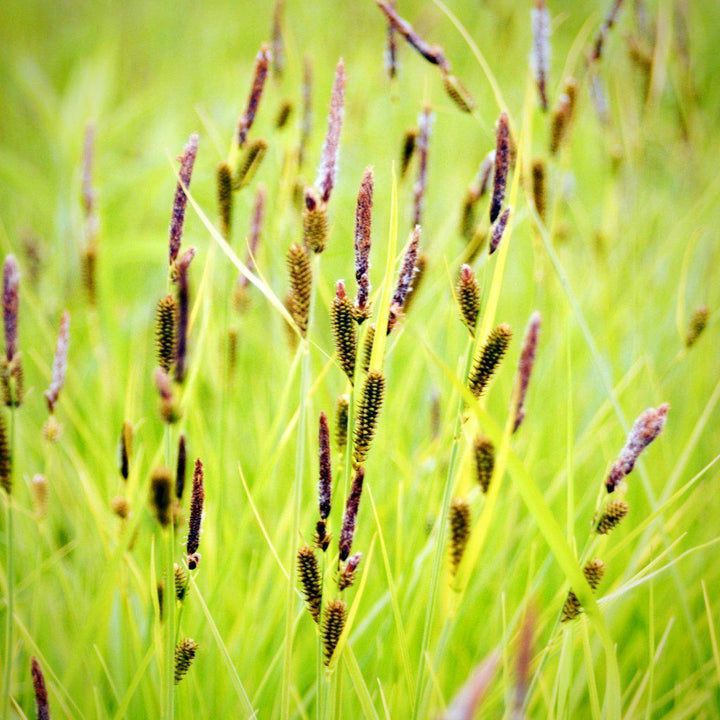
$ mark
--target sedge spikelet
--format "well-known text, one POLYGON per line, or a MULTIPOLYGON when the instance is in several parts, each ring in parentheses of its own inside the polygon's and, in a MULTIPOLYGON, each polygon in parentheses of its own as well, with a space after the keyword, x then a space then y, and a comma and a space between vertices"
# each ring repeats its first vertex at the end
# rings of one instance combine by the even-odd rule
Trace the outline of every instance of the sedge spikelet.
POLYGON ((174 584, 176 597, 178 601, 182 602, 186 596, 189 585, 189 576, 186 570, 181 566, 176 563, 174 566, 174 584))
POLYGON ((4 415, 0 411, 0 485, 9 496, 12 490, 12 457, 10 451, 8 436, 7 426, 4 415))
POLYGON ((220 231, 224 239, 228 240, 230 236, 233 202, 233 187, 232 170, 227 162, 221 161, 216 168, 216 175, 217 195, 220 223, 220 231))
POLYGON ((495 450, 494 445, 490 439, 483 435, 478 435, 475 440, 474 445, 474 449, 476 478, 483 492, 487 493, 491 480, 494 468, 495 460, 495 450))
POLYGON ((474 336, 477 322, 480 310, 480 289, 474 273, 470 265, 464 264, 461 268, 456 288, 456 295, 462 321, 468 329, 470 334, 474 336))
POLYGON ((405 132, 401 148, 400 167, 400 178, 402 179, 406 176, 410 163, 415 152, 418 134, 417 128, 410 128, 405 132))
POLYGON ((368 327, 363 343, 363 349, 361 361, 361 365, 363 373, 368 373, 370 365, 373 345, 375 336, 375 325, 373 324, 368 327))
POLYGON ((6 256, 3 267, 3 312, 6 358, 8 364, 12 363, 18 351, 18 326, 19 304, 19 282, 20 278, 18 264, 14 256, 10 254, 6 256))
POLYGON ((42 430, 43 436, 47 442, 54 443, 58 441, 62 435, 63 430, 61 425, 58 421, 54 414, 51 414, 43 425, 42 430))
POLYGON ((337 598, 329 602, 325 608, 322 632, 323 641, 325 652, 325 666, 329 665, 334 653, 346 622, 347 618, 347 607, 345 603, 337 598))
MULTIPOLYGON (((605 571, 605 565, 603 561, 598 559, 594 559, 589 561, 583 569, 583 573, 591 589, 595 591, 601 581, 605 571)), ((577 617, 583 610, 578 598, 572 590, 570 590, 564 605, 562 613, 562 622, 567 622, 577 617)))
POLYGON ((262 96, 272 56, 271 49, 267 43, 263 43, 256 57, 254 66, 253 79, 245 108, 237 124, 236 141, 238 148, 243 147, 256 116, 262 96))
POLYGON ((290 248, 287 255, 287 262, 290 278, 291 291, 290 296, 289 311, 301 334, 305 336, 308 327, 311 291, 312 287, 312 271, 308 255, 304 248, 297 244, 293 244, 290 248))
POLYGON ((338 577, 338 587, 341 592, 346 589, 352 586, 356 578, 357 570, 362 558, 362 553, 355 553, 348 558, 338 577))
POLYGON ((351 552, 355 532, 360 501, 362 494, 365 473, 364 468, 361 466, 356 469, 350 494, 347 499, 346 504, 339 543, 339 557, 341 561, 346 561, 351 552))
POLYGON ((174 374, 175 380, 179 383, 184 382, 187 366, 188 330, 190 309, 189 290, 189 267, 195 255, 195 247, 186 251, 175 264, 176 280, 178 288, 177 301, 177 314, 175 356, 175 370, 174 374))
POLYGON ((20 407, 24 398, 24 371, 22 363, 22 352, 17 352, 10 363, 3 357, 0 361, 0 380, 2 387, 2 395, 4 404, 8 407, 20 407))
POLYGON ((81 262, 81 270, 82 282, 87 298, 89 305, 94 308, 97 304, 97 262, 98 256, 96 243, 86 245, 82 253, 81 262))
POLYGON ((602 57, 604 45, 607 39, 609 33, 616 21, 619 12, 624 0, 614 0, 610 10, 604 20, 595 40, 590 58, 591 62, 598 62, 602 57))
POLYGON ((494 223, 500 214, 504 202, 507 179, 509 169, 511 152, 509 119, 507 113, 501 112, 496 127, 496 144, 492 199, 490 207, 490 222, 494 223))
POLYGON ((344 113, 345 71, 344 63, 342 58, 337 62, 331 96, 327 130, 321 153, 321 160, 318 168, 315 186, 322 202, 327 203, 335 185, 337 172, 340 138, 344 113))
POLYGON ((518 386, 517 399, 513 432, 517 431, 525 417, 524 404, 536 355, 541 321, 540 313, 536 311, 531 317, 525 334, 521 356, 519 361, 517 377, 518 386))
POLYGON ((596 522, 595 529, 598 534, 605 535, 609 533, 612 529, 616 527, 629 512, 629 505, 623 500, 612 500, 605 507, 600 517, 596 522))
POLYGON ((288 100, 283 100, 280 105, 276 114, 275 121, 275 127, 279 130, 283 129, 287 124, 292 114, 293 108, 292 102, 288 100))
POLYGON ((194 659, 199 645, 192 638, 185 638, 176 645, 174 659, 174 684, 179 684, 189 670, 194 659))
POLYGON ((413 226, 420 226, 422 222, 427 181, 429 142, 435 115, 431 112, 431 108, 426 106, 421 113, 418 119, 418 126, 419 130, 415 145, 418 157, 418 175, 413 190, 413 200, 414 204, 413 221, 413 226))
POLYGON ((297 555, 298 578, 308 611, 318 624, 320 620, 320 611, 322 603, 322 584, 318 561, 314 551, 311 547, 306 545, 300 548, 297 555))
POLYGON ((349 400, 349 396, 345 395, 341 395, 338 399, 336 407, 335 424, 335 438, 338 451, 341 455, 347 443, 349 400))
POLYGON ((470 536, 471 520, 471 515, 469 503, 465 500, 456 498, 451 502, 449 522, 450 542, 450 568, 452 576, 456 575, 459 566, 463 556, 470 536))
POLYGON ((31 489, 36 518, 40 521, 46 518, 48 510, 48 485, 46 477, 41 474, 35 474, 31 481, 31 489))
POLYGON ((318 501, 319 515, 322 520, 328 519, 331 509, 332 489, 331 454, 330 445, 329 428, 326 414, 321 412, 319 418, 318 443, 319 472, 318 489, 318 501))
POLYGON ((415 272, 412 285, 409 289, 403 307, 403 314, 407 314, 409 311, 413 301, 417 296, 426 272, 428 261, 426 253, 418 253, 415 265, 415 272))
POLYGON ((169 266, 173 264, 177 258, 181 246, 187 201, 187 197, 184 187, 189 189, 193 170, 198 150, 198 136, 195 132, 190 137, 179 159, 180 166, 174 199, 169 231, 169 266))
POLYGON ((340 365, 352 384, 354 381, 354 376, 357 344, 354 306, 346 294, 343 281, 338 281, 336 285, 336 294, 331 305, 331 322, 337 357, 340 365))
POLYGON ((390 312, 387 331, 389 334, 401 316, 407 302, 408 297, 412 290, 418 269, 418 256, 421 234, 421 227, 416 224, 405 253, 395 289, 391 301, 390 312))
POLYGON ((545 164, 543 160, 539 158, 534 160, 532 167, 532 190, 535 209, 540 219, 545 223, 546 215, 546 173, 545 164))
POLYGON ((67 310, 62 314, 52 369, 51 383, 48 389, 44 393, 50 414, 52 414, 59 397, 61 390, 65 383, 65 379, 67 367, 67 360, 70 340, 69 331, 70 317, 67 310))
POLYGON ((173 295, 168 295, 160 300, 157 306, 156 317, 156 338, 157 356, 158 364, 166 373, 170 372, 175 355, 177 305, 173 295))
POLYGON ((37 658, 32 657, 31 664, 31 673, 32 677, 36 708, 36 714, 37 720, 50 720, 50 713, 48 697, 44 675, 37 658))
POLYGON ((688 329, 685 338, 685 345, 688 349, 695 344, 705 329, 709 321, 710 311, 707 305, 702 305, 696 309, 690 321, 688 329))
POLYGON ((317 253, 322 253, 326 246, 328 237, 328 221, 326 204, 321 199, 316 189, 312 187, 305 188, 305 200, 303 212, 303 234, 305 246, 317 253))
POLYGON ((443 73, 443 85, 446 92, 449 97, 462 112, 471 114, 476 106, 476 102, 468 90, 460 81, 456 76, 450 73, 443 73))
POLYGON ((239 160, 232 179, 232 190, 237 191, 247 187, 252 181, 260 167, 266 155, 268 147, 267 141, 263 139, 255 139, 247 148, 239 160))
POLYGON ((475 397, 481 397, 507 350, 512 334, 510 327, 505 323, 492 330, 485 344, 475 358, 468 377, 468 386, 475 397))
POLYGON ((566 139, 574 111, 577 94, 577 81, 573 78, 569 78, 565 81, 563 91, 559 97, 551 118, 550 140, 549 147, 551 155, 556 155, 566 139))
POLYGON ((119 446, 119 468, 121 476, 124 480, 128 480, 130 469, 130 461, 132 453, 133 427, 129 420, 124 420, 121 432, 119 446))
POLYGON ((369 372, 363 385, 354 436, 355 443, 353 453, 353 459, 356 464, 362 464, 366 459, 374 436, 378 418, 382 405, 385 386, 385 378, 380 371, 374 370, 369 372))
POLYGON ((542 110, 547 112, 548 106, 547 89, 550 55, 550 16, 544 0, 536 0, 535 8, 531 9, 531 17, 533 36, 531 59, 531 64, 542 110))
POLYGON ((171 518, 171 508, 172 480, 170 472, 166 467, 159 467, 154 470, 151 479, 151 502, 156 518, 162 527, 166 527, 170 524, 171 518))
POLYGON ((185 433, 181 433, 179 437, 176 469, 175 486, 174 490, 176 499, 181 500, 183 495, 186 477, 187 455, 187 445, 185 433))
POLYGON ((369 260, 371 244, 371 230, 374 180, 372 167, 368 167, 364 172, 357 198, 355 218, 354 243, 355 261, 355 276, 357 284, 357 294, 355 306, 355 317, 359 324, 369 317, 369 296, 370 292, 369 269, 369 260))
POLYGON ((194 473, 186 549, 189 570, 195 570, 201 558, 197 551, 198 551, 200 539, 205 495, 204 486, 204 469, 201 461, 198 457, 196 460, 194 473))

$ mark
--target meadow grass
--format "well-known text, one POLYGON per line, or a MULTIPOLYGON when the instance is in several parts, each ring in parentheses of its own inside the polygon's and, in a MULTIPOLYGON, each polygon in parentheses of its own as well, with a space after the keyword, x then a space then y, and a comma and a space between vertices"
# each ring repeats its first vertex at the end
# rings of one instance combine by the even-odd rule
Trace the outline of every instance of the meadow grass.
MULTIPOLYGON (((597 40, 613 2, 550 0, 547 113, 531 67, 533 1, 397 0, 422 56, 396 31, 397 75, 390 81, 383 63, 389 22, 374 1, 303 3, 96 3, 5 0, 0 8, 0 248, 20 263, 19 345, 25 377, 21 407, 1 407, 0 480, 13 479, 0 522, 1 718, 35 718, 39 667, 53 718, 436 718, 500 717, 515 718, 720 718, 719 414, 717 234, 720 225, 718 40, 720 5, 679 0, 626 0, 598 50, 597 40), (179 259, 190 246, 187 366, 183 382, 174 382, 173 329, 161 333, 170 394, 162 401, 155 378, 157 303, 184 291, 177 264, 168 269, 168 225, 177 184, 188 197, 179 259), (323 580, 319 624, 306 609, 297 552, 314 541, 318 519, 318 416, 330 420, 332 492, 328 549, 314 551, 323 580), (355 294, 354 225, 357 192, 367 167, 374 168, 369 316, 350 338, 335 309, 355 294), (666 426, 609 499, 628 505, 607 507, 605 482, 641 412, 669 403, 666 426), (494 182, 480 198, 477 170, 496 145, 495 124, 507 112, 509 176, 497 213, 507 224, 491 256, 489 214, 494 182), (317 181, 336 66, 342 56, 346 77, 335 186, 317 181), (158 467, 175 474, 180 433, 187 438, 187 483, 176 522, 159 523, 158 467), (363 556, 346 589, 338 590, 339 544, 347 498, 359 474, 365 479, 350 545, 363 556), (247 140, 239 148, 234 136, 253 81, 253 64, 264 41, 276 51, 247 140), (288 306, 288 250, 295 243, 313 278, 302 303, 288 306), (204 467, 204 506, 200 544, 186 547, 196 457, 204 467), (218 209, 218 164, 239 165, 259 152, 231 191, 231 216, 218 209), (422 272, 408 301, 398 287, 418 221, 422 272), (71 317, 65 385, 58 391, 53 356, 64 310, 71 317), (420 123, 428 131, 425 175, 421 133, 406 173, 400 157, 405 136, 420 123), (365 365, 382 379, 377 424, 368 421, 365 365), (175 159, 195 131, 200 139, 191 183, 175 159), (484 488, 476 479, 478 434, 495 455, 484 488), (513 332, 503 359, 480 355, 505 323, 513 332), (348 430, 338 449, 334 410, 341 395, 348 396, 348 430), (574 99, 571 120, 551 153, 555 114, 574 99), (535 311, 541 318, 534 364, 522 341, 535 311), (303 83, 308 65, 312 74, 310 133, 303 112, 303 83), (124 479, 118 449, 126 420, 132 427, 124 479), (258 204, 264 203, 260 242, 249 255, 258 204), (343 354, 356 344, 356 357, 337 359, 333 331, 344 333, 343 354), (278 65, 272 18, 280 18, 284 65, 278 65), (301 189, 316 184, 310 221, 301 189), (175 600, 175 564, 180 564, 184 599, 175 600), (533 366, 525 395, 517 366, 533 366), (469 192, 475 213, 460 231, 469 192), (92 168, 83 165, 84 148, 92 145, 92 168)), ((14 389, 16 377, 3 366, 1 383, 14 389)))

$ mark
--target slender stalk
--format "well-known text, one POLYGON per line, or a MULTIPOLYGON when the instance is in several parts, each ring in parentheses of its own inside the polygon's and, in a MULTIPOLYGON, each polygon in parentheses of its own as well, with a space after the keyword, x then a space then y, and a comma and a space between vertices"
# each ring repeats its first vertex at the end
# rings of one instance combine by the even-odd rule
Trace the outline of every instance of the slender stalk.
MULTIPOLYGON (((164 606, 163 611, 166 636, 166 646, 165 650, 166 662, 165 674, 166 685, 165 717, 169 720, 174 720, 174 662, 175 640, 175 615, 176 599, 174 583, 174 548, 175 530, 174 517, 172 517, 166 532, 164 531, 166 547, 165 574, 164 606)), ((165 461, 166 467, 170 467, 171 451, 171 429, 166 424, 165 431, 165 461)))
MULTIPOLYGON (((6 554, 7 604, 4 671, 3 694, 3 719, 7 720, 10 716, 11 675, 12 665, 14 614, 14 546, 13 510, 12 495, 8 492, 6 508, 6 554)), ((10 455, 11 459, 10 478, 10 488, 14 479, 15 453, 15 408, 12 406, 10 413, 10 455)))
MULTIPOLYGON (((418 670, 418 676, 412 718, 417 720, 426 694, 425 668, 427 651, 429 647, 435 608, 442 567, 447 527, 447 518, 452 495, 453 483, 459 453, 465 402, 462 395, 459 396, 455 424, 453 434, 451 454, 445 482, 438 530, 436 538, 436 549, 433 562, 433 571, 427 605, 418 670)), ((470 337, 468 341, 464 366, 463 383, 469 372, 472 360, 473 341, 470 337)))

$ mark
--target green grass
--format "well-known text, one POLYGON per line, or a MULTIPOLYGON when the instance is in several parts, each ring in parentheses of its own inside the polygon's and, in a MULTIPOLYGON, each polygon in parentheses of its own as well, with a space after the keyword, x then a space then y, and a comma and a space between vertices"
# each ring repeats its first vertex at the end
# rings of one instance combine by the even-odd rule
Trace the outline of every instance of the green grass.
MULTIPOLYGON (((13 563, 8 563, 8 514, 0 519, 0 605, 3 677, 9 672, 9 718, 35 717, 29 658, 37 656, 45 673, 53 718, 167 718, 171 693, 175 717, 344 718, 434 718, 441 714, 481 661, 500 659, 482 700, 482 717, 512 717, 520 639, 526 616, 535 616, 526 717, 719 718, 720 714, 719 415, 718 286, 720 208, 716 4, 646 0, 651 66, 648 76, 629 57, 627 36, 643 37, 634 1, 627 0, 605 48, 600 68, 609 98, 609 123, 600 123, 589 94, 584 59, 610 2, 549 0, 553 20, 550 106, 567 74, 580 78, 579 104, 567 144, 555 159, 548 156, 549 116, 540 112, 529 66, 531 1, 399 0, 400 11, 428 41, 439 43, 479 105, 473 116, 461 113, 444 92, 438 71, 401 42, 399 78, 391 85, 382 67, 386 23, 373 2, 287 2, 283 25, 288 63, 282 80, 270 79, 250 138, 266 138, 270 149, 251 187, 236 195, 232 236, 226 244, 216 229, 215 166, 226 156, 260 43, 271 38, 272 6, 266 3, 3 2, 0 10, 0 250, 17 255, 21 269, 20 342, 28 394, 14 416, 13 563), (294 552, 312 537, 317 514, 317 417, 350 388, 334 358, 329 309, 339 277, 355 295, 352 242, 356 193, 366 165, 375 169, 372 265, 373 321, 387 317, 392 286, 409 235, 415 163, 404 180, 398 173, 401 141, 426 102, 435 113, 422 232, 429 267, 405 320, 373 353, 372 366, 385 372, 387 393, 371 450, 353 550, 365 553, 355 585, 344 593, 349 621, 329 671, 320 666, 317 629, 297 593, 294 552), (148 504, 150 473, 168 458, 153 374, 155 304, 167 291, 167 227, 176 180, 174 159, 193 130, 201 136, 182 246, 199 249, 190 271, 192 304, 188 379, 179 391, 190 460, 201 457, 207 474, 200 566, 173 621, 200 646, 188 676, 169 693, 169 633, 159 624, 155 586, 169 564, 168 543, 148 504), (509 113, 523 170, 510 178, 511 224, 498 253, 472 262, 484 294, 476 348, 501 321, 511 325, 515 337, 487 395, 477 403, 463 384, 469 341, 452 294, 466 245, 457 229, 462 198, 485 154, 494 147, 493 126, 502 108, 509 113), (312 62, 314 120, 303 180, 315 180, 335 64, 344 57, 348 82, 338 181, 329 204, 330 240, 315 269, 312 323, 307 339, 290 346, 283 300, 288 288, 285 253, 302 235, 302 220, 292 202, 304 55, 312 62), (628 478, 629 516, 610 535, 597 541, 590 528, 605 476, 637 414, 666 400, 671 406, 667 426, 628 478), (95 183, 100 221, 96 309, 87 303, 80 274, 84 229, 81 195, 83 134, 90 120, 96 127, 95 183), (64 434, 52 445, 42 435, 57 326, 65 307, 72 315, 68 377, 55 412, 64 434), (544 318, 523 426, 513 434, 510 412, 523 328, 536 308, 544 318), (253 196, 259 182, 268 188, 266 219, 246 313, 232 309, 232 289, 244 262, 253 196), (472 537, 456 579, 449 578, 445 510, 455 495, 471 499, 472 537), (480 494, 473 476, 472 441, 479 427, 495 441, 498 456, 490 493, 480 494), (548 224, 536 216, 529 191, 529 163, 537 156, 548 160, 548 224), (130 478, 121 481, 116 450, 125 418, 135 426, 130 478), (711 308, 711 324, 688 351, 682 342, 691 314, 702 303, 711 308), (594 597, 580 578, 589 557, 603 558, 607 573, 594 597), (38 520, 30 480, 39 472, 49 481, 48 515, 38 520), (570 585, 587 611, 570 624, 558 621, 570 585), (676 9, 689 5, 689 65, 680 50, 676 9), (33 282, 25 239, 32 235, 41 254, 40 276, 33 282), (123 526, 109 506, 116 495, 127 496, 132 513, 123 526), (285 99, 295 105, 288 127, 276 130, 274 116, 285 99), (228 329, 238 330, 237 367, 228 375, 228 329), (13 627, 10 658, 4 650, 9 607, 13 627)), ((326 589, 329 598, 351 465, 333 446, 334 493, 326 589)), ((184 522, 174 532, 174 561, 183 561, 184 522)), ((170 465, 179 433, 173 427, 170 465)))

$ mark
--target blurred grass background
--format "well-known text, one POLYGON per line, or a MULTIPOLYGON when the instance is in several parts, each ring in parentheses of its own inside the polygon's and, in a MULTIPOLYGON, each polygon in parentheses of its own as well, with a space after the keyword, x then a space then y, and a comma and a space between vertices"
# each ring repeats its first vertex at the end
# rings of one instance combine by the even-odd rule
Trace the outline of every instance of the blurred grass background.
MULTIPOLYGON (((145 506, 149 473, 163 448, 152 378, 154 309, 166 286, 167 228, 175 182, 171 161, 194 129, 201 134, 192 192, 210 218, 216 219, 214 168, 227 152, 259 44, 270 37, 273 8, 269 2, 5 2, 0 8, 0 244, 22 262, 21 342, 30 392, 17 417, 16 637, 12 694, 27 717, 33 716, 29 655, 43 657, 54 717, 113 717, 127 700, 126 718, 158 715, 160 674, 153 654, 152 561, 156 524, 145 506), (96 183, 100 221, 97 310, 88 307, 80 280, 83 222, 80 193, 83 134, 88 121, 96 125, 96 183), (57 323, 65 306, 72 314, 69 376, 58 412, 65 434, 55 446, 44 442, 41 431, 57 323), (116 554, 120 529, 108 501, 124 490, 117 471, 117 443, 123 418, 136 424, 133 470, 127 489, 139 530, 131 552, 116 554), (28 479, 45 472, 50 486, 50 515, 40 524, 33 515, 28 479), (30 236, 40 249, 41 272, 33 285, 23 248, 30 236)), ((720 568, 717 553, 720 478, 714 467, 642 533, 619 545, 665 498, 715 459, 720 444, 718 331, 715 321, 689 353, 683 350, 684 330, 695 306, 720 303, 716 273, 720 222, 718 40, 720 4, 627 0, 601 62, 611 111, 608 124, 598 121, 584 80, 569 144, 549 174, 556 250, 628 422, 648 406, 671 402, 668 427, 628 483, 631 514, 605 545, 614 554, 598 596, 616 594, 602 608, 617 648, 626 717, 719 717, 720 660, 713 625, 720 616, 720 568), (647 37, 654 54, 649 82, 629 58, 627 37, 647 37), (687 20, 689 65, 680 53, 678 13, 687 20), (650 580, 631 588, 631 577, 668 567, 650 580), (648 34, 644 36, 639 7, 647 12, 648 34)), ((343 56, 348 76, 338 184, 330 205, 332 236, 322 260, 312 358, 313 380, 320 379, 309 408, 302 531, 309 540, 315 516, 317 412, 332 412, 345 380, 338 367, 323 370, 332 351, 328 309, 337 277, 351 281, 354 200, 364 167, 376 168, 372 285, 381 283, 388 231, 393 162, 397 165, 402 137, 428 101, 436 116, 430 152, 423 241, 430 269, 386 361, 387 397, 367 468, 409 648, 411 678, 417 674, 434 535, 454 422, 455 388, 426 348, 455 370, 466 340, 451 294, 464 246, 457 229, 461 200, 484 155, 494 147, 493 126, 500 111, 487 79, 463 38, 437 3, 406 0, 398 8, 428 40, 439 43, 478 102, 477 118, 461 114, 444 93, 437 72, 402 43, 400 80, 391 87, 382 67, 386 23, 373 2, 287 1, 283 25, 288 64, 281 82, 269 82, 252 135, 271 143, 257 180, 268 187, 268 210, 258 267, 279 298, 287 289, 284 253, 302 230, 282 176, 285 157, 297 144, 303 55, 312 63, 314 124, 304 180, 311 181, 319 156, 335 62, 343 56), (295 104, 289 127, 275 130, 274 114, 286 98, 295 104), (440 403, 440 428, 432 432, 432 403, 440 403)), ((192 452, 206 463, 208 499, 197 584, 259 717, 279 717, 286 583, 239 481, 238 462, 265 529, 285 564, 291 515, 298 381, 282 318, 255 292, 250 311, 239 317, 230 308, 235 273, 193 211, 188 209, 184 244, 200 251, 191 271, 196 314, 191 333, 191 368, 182 421, 192 452), (229 382, 224 354, 229 326, 239 332, 238 368, 229 382)), ((589 665, 583 650, 584 624, 552 632, 568 587, 512 482, 506 479, 482 554, 457 609, 445 576, 430 657, 433 692, 429 718, 446 706, 477 663, 497 648, 504 659, 484 703, 488 717, 510 713, 519 618, 531 604, 538 612, 533 658, 546 658, 529 702, 528 717, 591 717, 588 688, 604 682, 602 650, 589 629, 589 665)), ((486 404, 499 424, 505 419, 523 327, 534 308, 543 313, 543 328, 525 424, 512 443, 563 528, 571 512, 572 542, 583 548, 600 483, 625 438, 565 289, 538 240, 522 192, 497 317, 515 328, 516 340, 486 404), (575 507, 567 508, 567 482, 575 488, 575 507)), ((379 717, 408 718, 411 699, 388 591, 390 583, 377 541, 350 641, 379 717)), ((529 92, 530 2, 452 0, 448 4, 488 60, 515 123, 520 126, 529 92)), ((191 589, 181 624, 201 645, 194 667, 177 691, 177 717, 240 716, 239 701, 209 622, 191 589)), ((551 107, 565 74, 583 74, 583 53, 602 22, 608 2, 552 2, 551 107)), ((298 603, 292 690, 292 716, 314 715, 315 628, 298 603)), ((246 191, 237 199, 232 246, 243 257, 253 193, 246 191)), ((364 497, 355 547, 366 553, 378 531, 369 499, 364 497)), ((529 152, 547 158, 547 118, 532 107, 529 152)), ((411 179, 400 187, 400 243, 410 225, 411 179)), ((341 718, 362 716, 353 684, 345 677, 341 718)), ((483 254, 474 266, 487 290, 493 265, 483 254)), ((464 462, 455 494, 470 492, 472 469, 464 462)), ((476 519, 484 503, 473 497, 476 519)))

